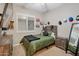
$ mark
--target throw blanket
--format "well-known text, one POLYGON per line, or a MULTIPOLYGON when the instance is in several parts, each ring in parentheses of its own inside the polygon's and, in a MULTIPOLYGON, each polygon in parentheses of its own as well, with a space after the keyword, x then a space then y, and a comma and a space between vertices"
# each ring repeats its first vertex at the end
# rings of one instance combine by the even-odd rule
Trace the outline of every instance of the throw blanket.
POLYGON ((32 35, 27 35, 29 36, 24 36, 24 38, 26 38, 29 42, 41 39, 32 35))

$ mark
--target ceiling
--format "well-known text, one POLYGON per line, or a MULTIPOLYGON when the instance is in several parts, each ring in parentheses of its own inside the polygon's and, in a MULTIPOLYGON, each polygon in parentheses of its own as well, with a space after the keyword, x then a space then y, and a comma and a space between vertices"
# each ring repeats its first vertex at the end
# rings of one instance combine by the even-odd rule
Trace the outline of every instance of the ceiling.
MULTIPOLYGON (((26 9, 33 10, 41 13, 45 13, 55 9, 56 8, 61 7, 59 6, 63 5, 63 3, 17 3, 13 5, 26 9)), ((4 4, 0 3, 0 13, 2 13, 3 12, 4 4)))
POLYGON ((39 12, 44 13, 48 12, 62 5, 62 3, 25 3, 27 4, 23 3, 25 4, 21 3, 16 4, 14 5, 24 8, 25 8, 39 12))

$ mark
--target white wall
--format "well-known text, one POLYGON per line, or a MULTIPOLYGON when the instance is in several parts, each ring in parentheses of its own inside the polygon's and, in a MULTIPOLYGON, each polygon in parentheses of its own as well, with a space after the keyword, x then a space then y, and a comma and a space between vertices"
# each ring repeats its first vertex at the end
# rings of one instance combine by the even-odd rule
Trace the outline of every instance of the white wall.
POLYGON ((65 4, 61 6, 60 7, 53 10, 45 14, 42 14, 32 10, 27 10, 29 9, 21 8, 16 6, 15 5, 13 9, 14 13, 13 11, 14 17, 13 16, 14 24, 14 30, 10 31, 8 31, 9 35, 11 33, 15 34, 13 36, 13 44, 16 45, 14 44, 19 44, 20 41, 24 35, 27 35, 31 33, 34 34, 39 34, 41 31, 39 27, 39 29, 35 29, 33 32, 19 33, 17 31, 17 23, 18 15, 22 15, 26 16, 27 15, 34 16, 41 19, 41 21, 45 22, 46 24, 48 20, 49 22, 50 20, 51 24, 59 26, 58 27, 58 36, 64 37, 68 37, 69 35, 69 34, 71 23, 69 23, 69 22, 65 24, 64 22, 62 26, 60 26, 58 25, 58 21, 61 20, 65 19, 71 16, 76 17, 76 15, 79 15, 79 4, 65 4))
MULTIPOLYGON (((77 4, 73 3, 75 4, 70 4, 66 3, 68 4, 64 4, 58 8, 55 9, 45 14, 44 19, 45 23, 47 23, 47 21, 50 21, 51 24, 56 25, 58 26, 58 36, 61 37, 69 37, 70 27, 71 27, 71 23, 67 22, 69 23, 63 23, 63 25, 59 26, 58 24, 59 19, 60 20, 67 19, 69 19, 67 18, 71 16, 75 18, 78 14, 79 16, 79 4, 75 3, 77 4)), ((74 22, 76 22, 75 20, 74 22)))
POLYGON ((0 13, 3 13, 4 5, 3 3, 0 3, 0 13))
POLYGON ((17 22, 18 18, 19 15, 26 16, 35 16, 36 18, 40 18, 41 22, 42 20, 43 15, 42 14, 35 11, 30 10, 16 6, 14 4, 14 10, 13 8, 14 14, 13 12, 14 16, 14 19, 13 17, 14 23, 14 30, 11 31, 10 29, 8 32, 8 34, 13 33, 14 34, 13 37, 13 43, 14 45, 19 44, 20 40, 24 37, 23 36, 30 34, 39 34, 41 32, 40 28, 36 28, 34 31, 30 32, 23 32, 25 33, 21 32, 18 32, 17 29, 17 24, 18 26, 17 22))

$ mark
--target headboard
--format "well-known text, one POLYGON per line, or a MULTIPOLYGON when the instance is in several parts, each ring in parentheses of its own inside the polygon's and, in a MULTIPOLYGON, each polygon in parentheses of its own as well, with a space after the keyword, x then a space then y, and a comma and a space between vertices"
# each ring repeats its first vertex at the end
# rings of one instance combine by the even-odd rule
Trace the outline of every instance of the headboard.
POLYGON ((57 39, 57 26, 55 25, 47 25, 49 26, 45 26, 45 29, 49 32, 54 32, 57 39))

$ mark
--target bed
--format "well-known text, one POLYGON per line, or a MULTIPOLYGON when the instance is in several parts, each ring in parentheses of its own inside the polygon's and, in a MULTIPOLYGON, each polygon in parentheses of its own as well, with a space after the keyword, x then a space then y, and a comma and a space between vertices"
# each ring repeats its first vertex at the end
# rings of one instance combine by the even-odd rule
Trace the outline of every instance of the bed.
POLYGON ((21 45, 23 45, 26 52, 26 55, 29 56, 33 55, 35 53, 39 50, 45 47, 47 47, 52 44, 54 44, 55 40, 55 38, 54 37, 50 35, 46 36, 39 34, 40 35, 36 35, 34 36, 41 39, 29 42, 24 36, 22 39, 20 43, 24 43, 21 45))

